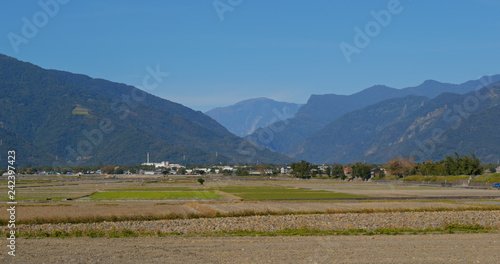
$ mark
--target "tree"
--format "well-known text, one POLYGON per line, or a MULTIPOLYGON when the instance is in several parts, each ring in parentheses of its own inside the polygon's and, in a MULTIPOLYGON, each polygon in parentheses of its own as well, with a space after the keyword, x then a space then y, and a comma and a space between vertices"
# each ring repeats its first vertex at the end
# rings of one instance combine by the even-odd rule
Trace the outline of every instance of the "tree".
POLYGON ((303 160, 301 162, 297 163, 291 163, 292 173, 294 175, 297 177, 306 178, 310 177, 311 175, 312 164, 303 160))
POLYGON ((401 178, 402 177, 407 176, 414 172, 416 165, 414 162, 414 158, 405 158, 401 156, 393 159, 388 162, 387 166, 392 175, 396 175, 396 176, 401 178))
POLYGON ((203 178, 199 178, 197 181, 202 185, 204 184, 205 180, 203 178))
POLYGON ((444 161, 444 166, 446 170, 447 175, 478 175, 482 173, 483 169, 481 165, 481 161, 473 154, 471 152, 471 157, 465 156, 461 156, 455 151, 454 157, 450 156, 446 156, 446 158, 444 161))
POLYGON ((353 176, 363 178, 361 179, 366 180, 370 179, 371 175, 371 166, 367 164, 363 164, 360 162, 355 162, 357 163, 352 166, 352 174, 353 176))
POLYGON ((178 174, 185 175, 187 172, 186 168, 183 167, 177 170, 177 172, 178 174))
POLYGON ((332 176, 332 171, 330 166, 327 166, 325 170, 325 172, 329 178, 330 177, 332 176))
POLYGON ((236 175, 239 176, 247 176, 249 175, 249 171, 245 168, 241 167, 238 167, 235 172, 236 175))
POLYGON ((115 165, 108 165, 106 166, 105 166, 101 168, 101 172, 106 174, 110 174, 114 173, 115 167, 115 165))
POLYGON ((385 171, 383 168, 381 169, 380 170, 378 178, 379 176, 379 180, 380 179, 384 178, 386 176, 385 171))
POLYGON ((341 178, 343 180, 347 177, 344 172, 344 168, 342 164, 334 164, 332 171, 332 176, 335 178, 341 178))
POLYGON ((257 172, 258 171, 259 171, 261 175, 266 175, 266 170, 270 170, 271 168, 271 166, 267 164, 260 164, 256 165, 257 172))
POLYGON ((117 167, 119 166, 115 167, 114 174, 122 174, 124 173, 124 169, 121 167, 117 167))
POLYGON ((314 177, 319 176, 317 175, 321 176, 322 175, 321 171, 317 165, 312 164, 311 167, 311 176, 314 177))

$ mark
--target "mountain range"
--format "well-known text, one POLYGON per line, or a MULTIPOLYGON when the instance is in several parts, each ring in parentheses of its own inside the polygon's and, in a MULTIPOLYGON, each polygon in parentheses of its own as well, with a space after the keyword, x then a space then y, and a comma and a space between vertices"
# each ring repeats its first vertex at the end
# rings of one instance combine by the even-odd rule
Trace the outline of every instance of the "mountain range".
POLYGON ((410 95, 424 96, 429 98, 433 98, 443 93, 447 92, 463 94, 491 83, 500 81, 500 75, 487 76, 460 84, 451 84, 443 83, 432 80, 427 80, 418 86, 401 89, 396 89, 381 85, 376 85, 354 94, 350 95, 339 95, 333 94, 317 95, 313 95, 309 98, 308 102, 299 109, 295 116, 286 120, 280 121, 270 126, 259 129, 247 137, 251 141, 262 146, 281 153, 290 153, 289 148, 298 144, 308 137, 314 134, 336 119, 345 114, 382 101, 387 99, 404 97, 410 95))
MULTIPOLYGON (((468 102, 480 88, 500 81, 500 75, 493 75, 459 84, 448 84, 430 80, 424 82, 419 86, 402 89, 396 89, 381 85, 373 86, 353 95, 312 95, 306 104, 299 109, 295 116, 260 129, 246 138, 262 146, 297 159, 302 159, 316 163, 323 163, 363 161, 373 163, 383 163, 396 156, 414 154, 417 160, 430 159, 440 159, 456 150, 461 152, 474 151, 485 161, 498 162, 498 142, 495 135, 486 133, 492 129, 492 124, 476 124, 475 129, 485 137, 479 138, 474 137, 466 138, 465 130, 473 128, 465 126, 474 120, 467 119, 456 129, 450 130, 448 126, 442 125, 439 129, 445 130, 449 140, 442 144, 432 145, 432 151, 418 152, 419 144, 427 142, 431 132, 422 128, 417 131, 413 131, 414 135, 405 135, 413 141, 404 140, 401 129, 417 123, 426 117, 435 115, 434 111, 443 111, 449 116, 449 110, 442 110, 454 107, 463 115, 464 101, 468 102), (480 141, 489 143, 476 144, 480 141)), ((494 123, 499 119, 487 110, 481 111, 477 110, 469 114, 480 120, 489 120, 494 123)), ((482 102, 481 106, 487 106, 494 110, 495 104, 482 102)), ((496 90, 491 88, 492 96, 496 95, 496 90)), ((443 123, 444 116, 437 117, 443 123)))
POLYGON ((146 161, 146 153, 150 153, 151 161, 159 162, 164 160, 185 164, 254 163, 258 162, 271 163, 287 163, 292 159, 257 146, 232 134, 225 128, 208 116, 176 103, 157 97, 131 86, 62 71, 43 69, 35 65, 0 54, 0 134, 1 138, 0 153, 7 153, 7 149, 14 149, 17 153, 18 165, 45 165, 70 166, 96 164, 139 164, 146 161))
POLYGON ((219 107, 206 112, 206 114, 224 126, 232 133, 240 137, 244 137, 252 133, 257 129, 268 126, 278 121, 284 120, 293 117, 302 105, 293 103, 279 102, 266 98, 256 98, 254 99, 244 100, 233 105, 225 107, 219 107))
MULTIPOLYGON (((396 156, 414 157, 418 162, 431 159, 439 160, 455 152, 464 155, 472 152, 484 162, 497 162, 500 157, 500 91, 500 75, 489 76, 459 84, 449 84, 428 80, 417 86, 399 90, 378 84, 352 95, 312 95, 305 105, 279 102, 264 98, 246 100, 228 107, 213 109, 205 114, 168 100, 160 98, 128 85, 57 70, 49 70, 0 54, 0 154, 15 149, 18 166, 70 166, 104 164, 139 164, 146 161, 146 153, 150 153, 151 161, 167 161, 184 164, 211 164, 264 163, 285 164, 302 159, 315 163, 349 163, 359 161, 370 163, 384 163, 396 156)), ((0 160, 7 164, 6 157, 0 156, 0 160)))
POLYGON ((478 96, 475 91, 463 95, 444 93, 432 99, 420 96, 410 96, 385 100, 381 102, 343 115, 300 143, 289 148, 288 155, 300 159, 304 159, 317 163, 349 163, 357 161, 365 161, 371 163, 384 163, 393 157, 402 155, 415 158, 417 162, 428 160, 441 160, 447 155, 452 155, 455 151, 466 156, 470 152, 474 153, 484 162, 496 162, 500 155, 500 137, 497 132, 500 128, 498 121, 500 106, 500 82, 496 82, 482 89, 479 93, 486 96, 478 96))

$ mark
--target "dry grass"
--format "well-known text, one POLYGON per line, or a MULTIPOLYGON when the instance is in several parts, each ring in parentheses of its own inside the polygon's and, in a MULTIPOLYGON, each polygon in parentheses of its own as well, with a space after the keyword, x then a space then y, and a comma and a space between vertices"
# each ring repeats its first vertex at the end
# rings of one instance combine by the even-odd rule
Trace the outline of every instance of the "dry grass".
MULTIPOLYGON (((132 221, 145 221, 162 220, 185 219, 205 218, 228 217, 262 216, 267 215, 295 215, 318 214, 334 214, 357 213, 366 214, 396 212, 438 212, 461 211, 500 211, 500 206, 491 205, 487 206, 474 206, 458 208, 449 208, 445 207, 427 208, 405 209, 370 209, 370 208, 351 210, 352 209, 328 209, 325 211, 290 211, 262 210, 258 211, 254 210, 245 210, 229 212, 220 212, 196 203, 193 203, 188 206, 199 209, 199 211, 185 214, 178 213, 158 214, 142 215, 120 216, 113 215, 109 216, 94 216, 72 217, 39 217, 28 219, 18 219, 15 224, 48 224, 71 223, 90 223, 109 222, 132 221)), ((6 225, 9 221, 2 219, 0 222, 1 225, 6 225)))

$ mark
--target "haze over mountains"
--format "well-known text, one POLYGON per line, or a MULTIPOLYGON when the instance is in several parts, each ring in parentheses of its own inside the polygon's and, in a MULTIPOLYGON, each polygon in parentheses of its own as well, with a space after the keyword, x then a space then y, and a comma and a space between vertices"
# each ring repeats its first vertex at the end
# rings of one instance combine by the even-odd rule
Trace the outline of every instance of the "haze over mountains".
POLYGON ((256 98, 242 101, 227 107, 220 107, 210 110, 205 113, 221 124, 234 134, 241 137, 244 137, 254 132, 256 129, 268 126, 278 121, 287 119, 294 116, 302 105, 293 103, 278 102, 274 100, 266 98, 256 98))
POLYGON ((500 138, 496 132, 500 127, 498 123, 498 118, 500 83, 495 83, 480 91, 488 97, 476 96, 475 91, 462 95, 445 93, 433 99, 413 95, 401 98, 389 99, 353 112, 343 115, 300 143, 289 148, 287 154, 293 157, 319 163, 366 161, 370 163, 385 163, 389 158, 403 155, 413 157, 418 161, 431 160, 441 160, 447 155, 451 155, 455 152, 463 154, 475 153, 483 162, 496 162, 500 155, 500 138), (478 102, 472 105, 471 101, 478 102))
POLYGON ((286 153, 289 147, 298 144, 307 137, 319 131, 326 125, 342 115, 382 101, 388 99, 402 97, 409 95, 418 95, 433 98, 444 92, 449 92, 462 94, 478 88, 493 82, 500 81, 500 75, 490 76, 479 80, 469 81, 459 85, 442 83, 430 80, 426 81, 419 86, 402 89, 396 89, 381 85, 373 86, 355 94, 351 95, 337 95, 333 94, 319 95, 312 95, 304 106, 302 106, 294 117, 287 120, 278 122, 271 127, 263 128, 259 129, 247 138, 258 144, 281 153, 286 153), (279 127, 279 130, 272 127, 279 127))
POLYGON ((19 165, 44 165, 71 166, 95 164, 142 164, 149 151, 152 161, 168 161, 185 164, 258 163, 286 164, 301 159, 316 163, 346 163, 360 161, 371 163, 384 163, 396 156, 413 156, 419 161, 430 159, 438 160, 456 151, 462 154, 474 153, 485 162, 497 162, 500 157, 500 74, 455 85, 428 80, 416 87, 398 89, 377 85, 352 95, 312 95, 304 106, 261 98, 247 100, 228 107, 214 109, 204 114, 181 105, 146 93, 134 87, 77 74, 45 69, 0 54, 0 152, 16 149, 19 165), (214 120, 220 120, 228 129, 214 120))
POLYGON ((53 70, 47 70, 0 54, 0 134, 2 141, 0 152, 5 153, 9 147, 17 151, 18 165, 53 165, 120 164, 138 164, 146 161, 146 153, 150 153, 151 161, 157 162, 165 160, 186 164, 253 163, 258 161, 268 163, 285 163, 291 161, 287 157, 262 148, 257 148, 247 141, 232 134, 210 117, 181 105, 146 93, 134 87, 77 74, 53 70))
MULTIPOLYGON (((495 75, 459 84, 448 84, 430 80, 426 81, 419 86, 402 89, 396 89, 380 85, 371 87, 353 95, 312 95, 307 103, 291 118, 260 129, 247 137, 255 143, 294 158, 307 160, 315 163, 350 162, 361 160, 368 162, 382 163, 393 157, 401 155, 409 155, 416 147, 412 145, 399 145, 395 147, 394 142, 396 138, 402 138, 400 134, 387 132, 396 129, 404 124, 395 121, 415 122, 418 118, 422 118, 443 107, 451 107, 474 95, 468 94, 449 102, 454 96, 476 90, 488 84, 500 81, 500 75, 495 75), (437 105, 430 112, 426 112, 428 105, 437 105), (407 100, 419 100, 418 108, 414 102, 410 104, 407 100), (385 142, 374 135, 378 133, 385 138, 385 142), (371 143, 371 148, 366 149, 367 142, 371 143), (420 110, 414 115, 410 115, 412 111, 420 110), (375 147, 374 142, 380 143, 375 147), (411 95, 414 97, 404 98, 411 95)), ((463 152, 476 150, 482 159, 496 162, 498 158, 498 145, 485 145, 482 150, 477 146, 475 137, 464 139, 462 131, 468 127, 460 127, 460 129, 449 131, 454 137, 455 141, 449 140, 446 145, 442 144, 429 155, 417 155, 419 159, 439 159, 455 149, 463 152), (469 145, 469 149, 464 148, 464 144, 469 145)), ((486 115, 491 122, 498 122, 498 118, 486 111, 470 113, 481 116, 486 115)), ((414 140, 422 140, 427 131, 423 130, 415 131, 418 136, 414 140)), ((484 124, 476 129, 485 133, 484 129, 492 124, 484 124)), ((494 138, 490 139, 482 138, 481 141, 495 142, 494 138)), ((490 90, 495 95, 496 89, 490 90)), ((489 105, 483 102, 482 106, 489 105)))

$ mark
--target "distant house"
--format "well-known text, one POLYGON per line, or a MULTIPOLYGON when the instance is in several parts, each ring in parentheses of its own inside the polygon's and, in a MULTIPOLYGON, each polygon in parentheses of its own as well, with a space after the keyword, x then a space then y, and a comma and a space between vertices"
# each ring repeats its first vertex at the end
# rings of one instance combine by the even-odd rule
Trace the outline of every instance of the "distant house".
POLYGON ((225 170, 232 171, 235 169, 233 167, 229 166, 226 166, 222 167, 223 172, 225 170))
POLYGON ((499 165, 496 169, 496 172, 499 173, 500 173, 500 167, 499 165))
POLYGON ((322 172, 324 173, 328 170, 326 169, 330 166, 322 165, 320 166, 318 166, 318 169, 322 172))
POLYGON ((352 170, 352 168, 350 167, 345 167, 344 169, 344 173, 345 175, 350 174, 351 174, 352 170))
POLYGON ((281 167, 280 169, 280 173, 283 174, 289 174, 292 170, 291 166, 286 166, 288 167, 281 167))
POLYGON ((376 168, 375 168, 370 171, 371 173, 371 177, 380 176, 380 174, 386 175, 387 173, 387 172, 384 168, 378 167, 376 168))

